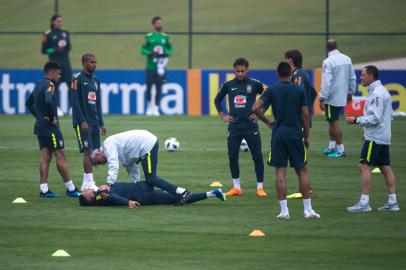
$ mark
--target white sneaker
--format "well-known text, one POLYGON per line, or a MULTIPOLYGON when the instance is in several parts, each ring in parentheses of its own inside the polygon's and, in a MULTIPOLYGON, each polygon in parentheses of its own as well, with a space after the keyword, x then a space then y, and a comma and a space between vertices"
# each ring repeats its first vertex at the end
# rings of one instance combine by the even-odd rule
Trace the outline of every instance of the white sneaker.
POLYGON ((277 217, 277 219, 287 219, 285 220, 290 219, 289 213, 283 213, 281 212, 277 217))
POLYGON ((86 182, 84 181, 81 187, 81 191, 84 191, 88 189, 94 189, 92 190, 97 191, 99 189, 96 185, 94 181, 90 182, 86 182))
POLYGON ((153 111, 152 103, 148 103, 146 113, 147 116, 152 116, 154 112, 153 111))
POLYGON ((155 105, 153 109, 153 115, 156 116, 160 116, 159 109, 159 107, 155 105))
POLYGON ((391 204, 387 203, 382 207, 378 208, 377 210, 381 212, 390 212, 395 211, 393 212, 400 211, 399 205, 397 203, 391 204))
POLYGON ((312 209, 309 211, 305 211, 304 213, 304 217, 310 219, 312 218, 319 219, 320 217, 321 216, 312 209))
POLYGON ((351 213, 368 212, 372 211, 372 209, 369 204, 363 204, 360 202, 352 206, 348 207, 347 206, 347 211, 351 213))

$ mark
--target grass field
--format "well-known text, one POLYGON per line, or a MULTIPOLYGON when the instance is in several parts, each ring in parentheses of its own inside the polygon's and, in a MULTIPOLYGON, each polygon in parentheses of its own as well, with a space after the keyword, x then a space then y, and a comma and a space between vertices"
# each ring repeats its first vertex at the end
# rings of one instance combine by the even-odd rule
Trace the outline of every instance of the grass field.
MULTIPOLYGON (((274 170, 267 166, 265 188, 269 196, 265 200, 255 197, 255 184, 252 162, 249 153, 242 153, 240 158, 242 183, 245 193, 242 197, 231 198, 225 202, 212 199, 183 207, 163 206, 146 206, 136 210, 130 210, 125 207, 109 208, 81 208, 76 199, 64 197, 55 200, 38 198, 38 165, 39 155, 36 138, 32 135, 33 118, 29 116, 0 116, 0 188, 1 192, 0 209, 0 269, 247 269, 406 269, 406 229, 405 192, 406 163, 405 146, 406 119, 396 118, 393 123, 392 165, 398 181, 397 191, 402 211, 398 213, 385 213, 347 214, 344 208, 356 202, 359 194, 359 175, 356 167, 360 153, 362 130, 358 127, 343 126, 348 158, 330 160, 320 154, 327 141, 327 126, 322 118, 316 118, 311 133, 311 142, 309 170, 311 182, 314 189, 313 207, 321 214, 321 220, 304 220, 302 212, 302 202, 298 200, 289 201, 291 220, 281 221, 275 218, 279 210, 274 188, 274 170), (58 249, 64 249, 72 256, 67 258, 55 258, 50 255, 58 249), (265 238, 251 238, 247 235, 254 229, 259 229, 266 233, 265 238), (16 197, 22 197, 27 200, 28 204, 11 204, 16 197)), ((111 134, 131 129, 147 129, 158 135, 161 146, 166 137, 177 137, 181 143, 181 152, 170 153, 160 150, 158 174, 176 184, 185 186, 194 191, 207 191, 212 180, 220 180, 227 190, 231 186, 225 140, 226 126, 215 117, 166 117, 152 118, 125 116, 108 116, 105 120, 111 134)), ((61 126, 64 134, 69 166, 74 180, 79 185, 81 181, 81 157, 78 153, 69 117, 63 117, 61 126)), ((384 182, 380 175, 374 175, 373 187, 371 193, 371 205, 374 209, 382 205, 387 198, 384 182)), ((64 192, 64 187, 53 163, 50 174, 50 188, 55 192, 64 192)), ((261 125, 264 157, 266 156, 271 133, 261 125)), ((98 184, 103 184, 106 174, 106 167, 95 168, 95 176, 98 184)), ((296 177, 289 170, 288 177, 289 192, 297 191, 296 177)), ((121 181, 129 181, 123 172, 120 176, 121 181)))
MULTIPOLYGON (((298 32, 321 33, 325 32, 325 0, 282 0, 218 1, 212 0, 198 1, 194 0, 193 5, 193 32, 298 32)), ((101 1, 97 0, 72 0, 59 2, 59 12, 63 15, 65 28, 73 32, 94 31, 136 31, 151 32, 150 19, 159 13, 164 19, 164 30, 171 32, 188 32, 188 0, 162 0, 158 1, 138 0, 101 1)), ((195 35, 192 42, 194 68, 230 68, 234 59, 240 55, 249 58, 252 68, 261 69, 275 68, 286 50, 294 48, 300 49, 304 55, 304 67, 308 68, 319 67, 325 55, 324 43, 325 39, 324 35, 312 36, 247 36, 195 35)), ((353 1, 349 0, 330 1, 330 32, 403 32, 406 27, 404 16, 406 9, 406 1, 400 0, 353 1)), ((139 52, 139 47, 143 40, 142 35, 72 35, 71 63, 76 68, 80 68, 80 56, 85 52, 93 52, 98 58, 100 68, 143 68, 146 60, 139 52)), ((45 31, 49 24, 49 19, 54 11, 53 0, 39 0, 34 2, 29 0, 0 0, 0 31, 45 31)), ((350 55, 355 63, 403 57, 406 44, 406 36, 375 36, 334 36, 338 39, 341 50, 350 55)), ((47 57, 40 54, 40 35, 2 35, 0 41, 0 68, 40 68, 47 57)), ((184 35, 171 35, 175 54, 168 68, 188 68, 188 37, 184 35)))

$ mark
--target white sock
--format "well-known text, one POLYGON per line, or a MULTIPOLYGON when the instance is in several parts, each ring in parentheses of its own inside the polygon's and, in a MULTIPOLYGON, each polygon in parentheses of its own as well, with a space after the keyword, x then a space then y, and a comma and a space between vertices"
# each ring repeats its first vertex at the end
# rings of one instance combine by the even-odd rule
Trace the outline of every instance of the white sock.
POLYGON ((263 182, 257 182, 257 189, 263 189, 263 182))
POLYGON ((369 204, 369 195, 367 195, 361 194, 360 201, 360 203, 366 205, 364 204, 369 204))
POLYGON ((181 193, 185 192, 186 189, 178 187, 177 186, 176 193, 179 194, 183 194, 181 193))
POLYGON ((330 141, 329 144, 329 148, 331 149, 336 147, 336 141, 330 141))
POLYGON ((42 184, 40 184, 40 188, 41 192, 45 193, 48 192, 48 184, 46 183, 42 184))
POLYGON ((75 187, 72 181, 73 180, 70 180, 64 183, 67 188, 69 192, 71 192, 75 190, 75 187))
POLYGON ((232 179, 234 188, 241 189, 240 184, 240 179, 239 178, 233 179, 235 178, 232 179))
POLYGON ((214 197, 216 196, 213 192, 209 191, 211 192, 206 192, 207 198, 214 197))
POLYGON ((307 199, 303 199, 304 210, 305 212, 310 211, 312 210, 311 199, 311 198, 307 199))
POLYGON ((286 199, 284 200, 280 200, 279 202, 281 210, 282 215, 283 214, 285 214, 289 213, 287 205, 287 201, 286 199))
POLYGON ((83 182, 86 183, 84 182, 89 183, 93 183, 94 181, 93 177, 93 173, 83 173, 83 182))
POLYGON ((397 193, 392 193, 394 194, 389 194, 388 197, 388 203, 391 204, 395 204, 397 203, 396 194, 397 193))
POLYGON ((341 145, 337 145, 337 151, 343 153, 345 152, 344 148, 344 144, 339 144, 341 145))

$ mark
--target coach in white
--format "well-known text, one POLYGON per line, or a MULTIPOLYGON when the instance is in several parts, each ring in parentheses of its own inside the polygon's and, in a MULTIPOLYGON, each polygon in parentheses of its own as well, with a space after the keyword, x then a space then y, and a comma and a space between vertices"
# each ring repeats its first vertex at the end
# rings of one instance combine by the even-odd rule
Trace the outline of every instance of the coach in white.
POLYGON ((400 209, 397 202, 395 190, 395 177, 390 165, 390 156, 389 147, 391 139, 392 103, 391 97, 387 89, 380 82, 378 69, 374 66, 370 65, 365 67, 362 71, 361 76, 362 85, 367 87, 369 93, 364 109, 364 113, 362 117, 356 117, 350 116, 345 118, 348 124, 359 124, 364 130, 364 144, 361 153, 359 168, 361 175, 361 195, 360 200, 356 205, 346 208, 350 212, 368 212, 372 210, 369 204, 369 192, 372 180, 370 166, 375 166, 379 167, 385 179, 389 195, 388 202, 382 207, 378 208, 378 211, 399 211, 400 209))
POLYGON ((139 163, 143 168, 146 183, 153 187, 156 186, 169 193, 180 198, 179 204, 184 204, 192 194, 184 188, 177 187, 165 180, 158 177, 156 173, 157 169, 159 144, 156 136, 148 131, 144 130, 132 130, 110 136, 105 140, 100 148, 94 150, 91 154, 91 161, 94 166, 99 165, 104 165, 108 162, 108 172, 107 183, 113 186, 118 177, 119 171, 119 165, 124 166, 134 181, 140 180, 139 163))
POLYGON ((330 140, 328 148, 323 150, 323 154, 333 158, 345 156, 345 152, 344 145, 342 141, 342 131, 339 125, 339 117, 343 107, 352 100, 352 96, 355 92, 356 88, 356 78, 351 59, 337 50, 337 41, 331 39, 326 42, 326 48, 328 52, 328 58, 323 61, 322 70, 322 78, 320 96, 320 110, 325 111, 326 119, 329 124, 329 134, 330 140))

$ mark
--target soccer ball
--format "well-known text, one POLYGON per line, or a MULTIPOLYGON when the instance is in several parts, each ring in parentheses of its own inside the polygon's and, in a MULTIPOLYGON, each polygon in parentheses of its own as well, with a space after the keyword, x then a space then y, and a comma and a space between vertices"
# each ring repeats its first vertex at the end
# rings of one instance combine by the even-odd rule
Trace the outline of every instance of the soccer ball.
POLYGON ((244 152, 248 152, 249 150, 248 144, 247 143, 245 139, 243 139, 240 146, 240 150, 244 152))
POLYGON ((170 152, 176 151, 179 150, 180 146, 180 142, 175 138, 169 138, 165 140, 165 149, 170 152))

